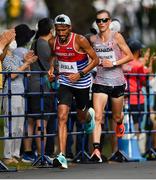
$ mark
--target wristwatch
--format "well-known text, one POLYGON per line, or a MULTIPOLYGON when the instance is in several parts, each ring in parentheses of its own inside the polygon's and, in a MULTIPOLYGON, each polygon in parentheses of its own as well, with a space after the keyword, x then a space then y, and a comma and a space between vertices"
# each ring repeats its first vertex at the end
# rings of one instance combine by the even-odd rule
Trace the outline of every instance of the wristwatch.
POLYGON ((81 78, 85 76, 85 73, 83 71, 79 71, 79 74, 81 78))
POLYGON ((117 62, 115 61, 112 62, 114 68, 115 67, 117 66, 117 62))

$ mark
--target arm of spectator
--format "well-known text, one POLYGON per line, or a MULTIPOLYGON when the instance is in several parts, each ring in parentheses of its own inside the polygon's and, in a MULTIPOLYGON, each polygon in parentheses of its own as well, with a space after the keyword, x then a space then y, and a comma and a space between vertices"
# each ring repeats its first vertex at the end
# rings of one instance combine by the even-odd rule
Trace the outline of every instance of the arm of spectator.
POLYGON ((4 32, 0 35, 0 54, 2 54, 4 49, 6 46, 7 45, 14 39, 16 34, 15 33, 15 29, 11 29, 9 30, 8 30, 4 32))
POLYGON ((2 54, 0 56, 0 61, 3 61, 4 57, 5 58, 8 48, 9 45, 5 46, 5 47, 2 54))
POLYGON ((146 66, 150 64, 150 50, 151 52, 150 48, 146 48, 148 49, 146 50, 144 55, 143 58, 143 62, 144 66, 146 66))
MULTIPOLYGON (((140 83, 144 86, 148 85, 147 84, 146 76, 149 74, 150 74, 149 68, 148 68, 142 64, 138 69, 137 73, 140 74, 144 74, 140 76, 139 77, 140 83)), ((149 78, 151 78, 150 75, 149 78)))
POLYGON ((150 72, 151 73, 155 74, 156 70, 156 56, 155 52, 151 55, 150 60, 149 66, 150 72))
MULTIPOLYGON (((155 52, 154 52, 149 59, 147 65, 149 66, 144 66, 146 70, 146 73, 153 74, 156 72, 156 57, 155 52)), ((150 80, 152 78, 150 75, 150 80)))
POLYGON ((33 50, 30 50, 29 52, 24 55, 24 62, 30 65, 31 64, 37 61, 38 57, 38 56, 35 55, 33 50))
MULTIPOLYGON (((24 62, 22 66, 18 67, 16 71, 24 71, 29 68, 30 68, 30 64, 31 64, 37 60, 38 58, 34 53, 33 51, 29 51, 24 57, 24 62)), ((13 79, 14 79, 19 75, 17 74, 13 74, 12 72, 11 77, 13 79)))
POLYGON ((16 34, 15 33, 15 29, 11 29, 6 31, 0 35, 0 61, 4 61, 3 60, 6 55, 7 50, 8 48, 8 44, 14 39, 16 34))

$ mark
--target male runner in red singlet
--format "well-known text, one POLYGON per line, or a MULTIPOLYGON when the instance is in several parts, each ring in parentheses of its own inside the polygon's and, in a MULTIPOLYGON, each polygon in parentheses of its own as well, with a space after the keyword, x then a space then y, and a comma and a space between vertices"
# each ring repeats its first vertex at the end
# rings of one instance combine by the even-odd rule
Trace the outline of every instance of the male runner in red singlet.
MULTIPOLYGON (((85 121, 84 128, 87 134, 92 133, 95 126, 95 122, 94 118, 95 114, 93 108, 89 108, 89 88, 91 84, 91 77, 89 72, 99 64, 99 60, 95 52, 86 38, 83 36, 72 32, 71 22, 68 16, 61 14, 56 17, 54 22, 56 31, 56 38, 51 39, 49 42, 53 51, 57 58, 59 66, 59 80, 60 86, 58 92, 58 130, 59 142, 60 154, 53 160, 53 165, 58 167, 59 166, 63 168, 68 168, 66 157, 65 159, 65 154, 67 135, 67 124, 68 116, 73 97, 75 97, 76 102, 78 119, 83 123, 85 121), (90 62, 88 58, 88 57, 90 57, 90 62)), ((52 75, 52 71, 49 71, 49 75, 52 75)))
POLYGON ((90 41, 100 61, 99 65, 97 67, 97 73, 92 87, 93 97, 93 105, 95 112, 95 128, 93 132, 93 144, 94 150, 91 156, 91 160, 94 160, 98 162, 102 162, 100 150, 101 125, 104 110, 108 100, 108 95, 111 99, 112 111, 112 116, 113 120, 117 123, 116 130, 116 136, 121 138, 124 134, 125 129, 123 123, 122 124, 123 118, 123 105, 125 85, 125 80, 121 65, 128 62, 128 61, 132 60, 133 56, 130 50, 121 34, 115 31, 111 31, 109 27, 111 20, 110 13, 106 10, 102 10, 97 13, 96 18, 96 22, 99 29, 99 33, 90 37, 90 41))

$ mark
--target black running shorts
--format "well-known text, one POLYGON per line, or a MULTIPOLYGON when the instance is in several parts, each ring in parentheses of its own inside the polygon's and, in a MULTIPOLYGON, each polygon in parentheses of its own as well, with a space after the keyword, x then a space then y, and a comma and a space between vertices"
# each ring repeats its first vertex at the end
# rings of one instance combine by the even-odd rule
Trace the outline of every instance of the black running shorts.
POLYGON ((69 106, 71 106, 73 100, 73 96, 74 98, 75 96, 76 108, 81 110, 85 109, 89 107, 89 88, 80 89, 71 87, 69 86, 63 85, 61 84, 58 91, 58 104, 65 104, 69 106))
POLYGON ((96 84, 93 84, 92 88, 92 92, 95 93, 102 93, 106 94, 111 97, 113 98, 117 98, 124 95, 126 84, 124 84, 120 86, 108 86, 96 84))

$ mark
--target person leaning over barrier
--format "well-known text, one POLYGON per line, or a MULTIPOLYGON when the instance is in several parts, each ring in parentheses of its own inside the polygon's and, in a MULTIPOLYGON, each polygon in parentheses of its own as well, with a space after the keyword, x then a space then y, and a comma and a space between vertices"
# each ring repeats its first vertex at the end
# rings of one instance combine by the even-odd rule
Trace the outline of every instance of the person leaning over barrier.
POLYGON ((93 83, 92 89, 93 95, 93 106, 95 110, 95 128, 93 132, 93 144, 94 150, 91 156, 91 160, 98 162, 102 162, 101 154, 99 149, 100 149, 101 126, 103 114, 105 108, 109 97, 111 98, 112 108, 112 118, 117 123, 115 131, 117 137, 123 137, 125 129, 123 122, 123 105, 125 85, 126 83, 123 72, 121 66, 122 64, 126 63, 131 60, 133 56, 123 37, 120 33, 110 30, 109 26, 111 22, 111 18, 110 13, 106 10, 102 10, 96 13, 96 22, 99 29, 99 33, 90 37, 90 41, 96 53, 100 60, 100 62, 97 67, 97 71, 95 79, 93 83))
MULTIPOLYGON (((89 72, 100 62, 95 52, 86 38, 83 36, 72 32, 72 28, 71 21, 69 17, 63 14, 56 16, 54 23, 55 23, 56 37, 49 41, 52 49, 57 57, 59 65, 59 80, 60 86, 58 92, 58 132, 60 153, 53 161, 54 167, 58 166, 64 168, 68 168, 67 161, 65 157, 65 153, 67 137, 67 125, 66 125, 70 108, 72 101, 74 95, 75 96, 78 119, 80 121, 83 123, 85 122, 84 127, 86 133, 92 133, 95 125, 94 114, 94 110, 91 108, 89 108, 89 88, 91 84, 91 78, 89 72), (89 56, 91 60, 89 64, 88 56, 89 56)), ((53 69, 49 71, 49 76, 53 76, 53 69)))

